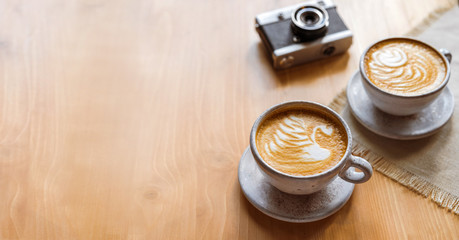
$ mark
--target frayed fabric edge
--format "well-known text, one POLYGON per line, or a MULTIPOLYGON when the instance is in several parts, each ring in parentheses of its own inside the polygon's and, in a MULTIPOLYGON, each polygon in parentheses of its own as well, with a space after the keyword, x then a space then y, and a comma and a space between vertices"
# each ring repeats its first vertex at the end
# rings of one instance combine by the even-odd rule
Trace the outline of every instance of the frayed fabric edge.
MULTIPOLYGON (((459 215, 459 197, 451 194, 420 177, 386 160, 380 155, 370 151, 369 149, 357 140, 354 140, 353 153, 358 156, 363 157, 369 161, 377 171, 407 187, 417 193, 427 198, 429 198, 440 206, 449 210, 453 213, 459 215)), ((344 90, 336 96, 328 106, 337 112, 341 112, 347 104, 347 100, 346 91, 344 90)))

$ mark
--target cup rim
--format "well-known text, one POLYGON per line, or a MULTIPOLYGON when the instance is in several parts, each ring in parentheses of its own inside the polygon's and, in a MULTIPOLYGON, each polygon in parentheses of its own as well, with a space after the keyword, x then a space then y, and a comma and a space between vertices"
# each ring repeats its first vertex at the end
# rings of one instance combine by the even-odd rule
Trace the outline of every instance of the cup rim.
POLYGON ((433 95, 444 88, 447 84, 449 82, 451 69, 450 68, 450 64, 446 57, 436 48, 427 43, 415 38, 409 37, 397 36, 395 37, 390 37, 379 40, 370 45, 365 49, 360 58, 359 65, 359 72, 362 77, 371 87, 379 92, 389 96, 402 98, 407 99, 411 99, 422 98, 428 96, 433 95), (436 52, 442 59, 445 64, 446 68, 446 73, 445 77, 443 81, 440 85, 433 89, 425 93, 420 94, 416 95, 402 95, 389 92, 379 88, 371 81, 370 81, 365 73, 364 59, 369 49, 378 44, 385 41, 392 40, 396 40, 394 39, 410 40, 424 45, 430 48, 436 52))
MULTIPOLYGON (((312 101, 298 100, 293 100, 280 103, 270 107, 266 110, 257 118, 252 127, 250 135, 250 148, 254 158, 260 167, 261 167, 266 171, 279 176, 295 179, 312 179, 319 178, 323 176, 328 175, 338 169, 342 168, 345 161, 351 153, 352 149, 352 137, 351 132, 349 127, 342 117, 336 112, 330 108, 324 105, 312 101), (259 127, 264 120, 274 111, 285 107, 299 105, 304 105, 304 104, 318 108, 320 108, 330 114, 338 120, 345 130, 347 135, 347 145, 346 150, 343 156, 339 161, 339 162, 332 167, 320 173, 315 174, 311 175, 300 176, 292 175, 285 173, 274 168, 265 162, 259 153, 256 146, 256 135, 259 127)), ((301 109, 301 106, 297 107, 301 109)))

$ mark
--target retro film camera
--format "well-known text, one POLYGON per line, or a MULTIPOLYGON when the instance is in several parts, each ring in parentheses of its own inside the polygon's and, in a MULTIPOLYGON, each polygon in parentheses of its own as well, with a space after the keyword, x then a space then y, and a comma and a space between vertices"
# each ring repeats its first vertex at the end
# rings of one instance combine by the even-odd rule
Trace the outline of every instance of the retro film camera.
POLYGON ((352 33, 346 26, 338 14, 334 3, 329 0, 316 0, 260 14, 256 16, 255 25, 257 31, 263 43, 268 51, 271 55, 274 68, 279 69, 284 69, 315 60, 324 58, 342 53, 348 49, 352 43, 352 33))

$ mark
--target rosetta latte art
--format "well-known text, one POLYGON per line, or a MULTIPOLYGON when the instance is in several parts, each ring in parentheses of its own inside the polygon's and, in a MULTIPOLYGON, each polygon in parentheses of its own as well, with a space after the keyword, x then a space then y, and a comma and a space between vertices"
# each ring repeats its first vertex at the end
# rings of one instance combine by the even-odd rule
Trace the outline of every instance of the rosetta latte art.
POLYGON ((330 156, 330 150, 321 147, 315 140, 317 131, 321 131, 328 136, 332 134, 333 130, 332 128, 328 128, 323 125, 314 127, 312 132, 308 132, 307 124, 301 119, 293 116, 284 119, 283 123, 278 125, 280 126, 273 135, 273 140, 270 142, 265 144, 265 152, 272 157, 279 157, 289 155, 289 160, 295 159, 296 161, 311 162, 322 161, 326 159, 330 156), (285 149, 289 150, 287 153, 285 149))
POLYGON ((437 87, 443 80, 445 76, 445 72, 442 60, 436 52, 426 46, 413 42, 398 41, 394 43, 390 42, 383 42, 369 50, 366 56, 366 74, 373 83, 380 88, 389 92, 405 95, 413 95, 425 93, 437 87))

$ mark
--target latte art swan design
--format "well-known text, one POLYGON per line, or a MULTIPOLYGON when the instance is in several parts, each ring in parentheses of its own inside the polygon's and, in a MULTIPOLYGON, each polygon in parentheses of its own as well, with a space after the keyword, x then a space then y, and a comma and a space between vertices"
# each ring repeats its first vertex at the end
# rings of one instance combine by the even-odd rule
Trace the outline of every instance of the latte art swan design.
POLYGON ((317 131, 320 131, 326 135, 330 136, 334 130, 323 125, 314 127, 312 133, 308 132, 308 126, 303 120, 294 116, 289 117, 284 119, 272 136, 272 141, 268 143, 265 143, 265 152, 272 157, 277 158, 285 157, 287 154, 290 161, 314 162, 326 160, 330 155, 330 150, 321 147, 316 141, 316 135, 317 131))
POLYGON ((369 50, 366 56, 366 73, 370 80, 377 86, 382 89, 392 93, 406 95, 413 95, 425 93, 439 86, 445 77, 445 71, 442 60, 435 51, 425 46, 411 42, 407 42, 387 43, 383 42, 369 50))
POLYGON ((265 162, 272 167, 282 172, 293 175, 300 176, 313 175, 327 170, 336 165, 342 158, 345 154, 347 147, 347 134, 339 122, 319 112, 314 111, 293 109, 278 113, 266 119, 260 126, 257 132, 256 139, 256 146, 260 155, 265 162))

